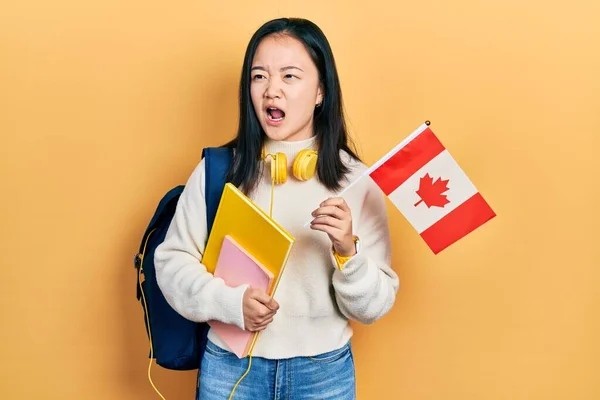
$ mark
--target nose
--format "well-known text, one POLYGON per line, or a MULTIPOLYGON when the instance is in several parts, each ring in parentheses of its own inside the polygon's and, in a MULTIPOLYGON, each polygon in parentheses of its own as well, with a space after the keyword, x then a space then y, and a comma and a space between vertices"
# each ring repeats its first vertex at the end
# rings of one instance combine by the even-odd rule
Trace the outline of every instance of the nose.
POLYGON ((280 98, 281 96, 281 87, 280 82, 277 78, 272 78, 268 80, 268 85, 266 89, 265 94, 267 98, 280 98))

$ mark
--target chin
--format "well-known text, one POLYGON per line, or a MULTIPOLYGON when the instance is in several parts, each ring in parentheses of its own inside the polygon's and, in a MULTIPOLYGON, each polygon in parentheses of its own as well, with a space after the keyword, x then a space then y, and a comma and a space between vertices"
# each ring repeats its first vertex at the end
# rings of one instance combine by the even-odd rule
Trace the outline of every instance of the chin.
POLYGON ((288 133, 278 132, 274 132, 268 128, 265 131, 266 136, 270 139, 276 141, 285 141, 289 140, 290 136, 293 136, 288 133))
POLYGON ((268 126, 263 126, 263 130, 268 138, 275 141, 297 141, 304 140, 310 138, 304 132, 298 131, 291 131, 282 127, 274 127, 266 125, 268 126))
POLYGON ((276 141, 281 141, 288 140, 294 134, 288 131, 282 127, 276 127, 270 126, 266 124, 261 124, 266 136, 270 139, 276 141))

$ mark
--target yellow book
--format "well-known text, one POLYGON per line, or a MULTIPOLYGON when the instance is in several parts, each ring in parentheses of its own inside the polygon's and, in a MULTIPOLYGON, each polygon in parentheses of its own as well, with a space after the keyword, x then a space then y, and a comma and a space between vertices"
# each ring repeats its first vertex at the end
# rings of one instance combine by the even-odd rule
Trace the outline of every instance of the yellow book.
POLYGON ((257 261, 273 273, 275 281, 268 294, 272 296, 275 292, 288 260, 294 243, 296 239, 290 234, 242 192, 231 183, 227 183, 224 188, 204 254, 202 262, 210 273, 214 274, 224 240, 227 235, 231 237, 257 261))

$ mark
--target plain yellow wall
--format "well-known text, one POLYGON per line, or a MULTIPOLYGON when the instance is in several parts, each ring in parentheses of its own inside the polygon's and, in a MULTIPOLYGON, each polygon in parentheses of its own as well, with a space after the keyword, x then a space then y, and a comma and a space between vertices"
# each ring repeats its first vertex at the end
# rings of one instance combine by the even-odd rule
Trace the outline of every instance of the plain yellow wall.
MULTIPOLYGON (((280 16, 304 16, 317 22, 328 35, 337 58, 351 129, 367 164, 371 164, 425 120, 431 120, 432 127, 497 212, 499 216, 438 256, 434 256, 399 212, 390 207, 395 266, 402 282, 395 308, 387 317, 370 327, 357 326, 355 340, 359 399, 452 400, 591 400, 600 398, 599 292, 600 162, 593 159, 600 145, 600 5, 596 0, 562 2, 507 0, 410 1, 148 1, 144 0, 34 1, 5 2, 0 13, 0 175, 2 188, 0 214, 0 399, 157 399, 146 378, 147 346, 141 309, 135 298, 135 273, 132 263, 141 235, 161 196, 173 185, 183 183, 199 160, 201 148, 231 139, 236 126, 236 93, 243 52, 252 32, 266 20, 280 16)), ((195 374, 155 369, 155 381, 168 399, 193 399, 195 374)))

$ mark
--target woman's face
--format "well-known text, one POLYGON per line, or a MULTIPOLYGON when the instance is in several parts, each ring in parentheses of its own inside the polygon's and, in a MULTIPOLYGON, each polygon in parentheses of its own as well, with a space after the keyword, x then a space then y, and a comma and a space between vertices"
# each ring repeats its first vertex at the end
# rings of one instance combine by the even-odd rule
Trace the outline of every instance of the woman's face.
POLYGON ((285 35, 271 35, 262 40, 258 47, 254 57, 251 69, 251 82, 250 92, 255 112, 260 123, 267 136, 271 139, 276 140, 296 141, 310 138, 313 134, 313 114, 316 105, 322 101, 322 91, 320 85, 318 71, 306 49, 302 43, 295 38, 285 35))

